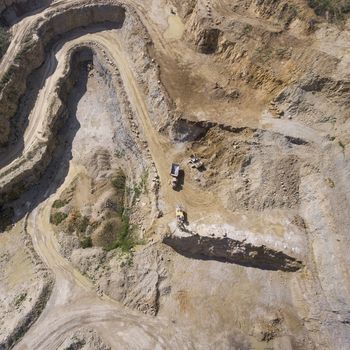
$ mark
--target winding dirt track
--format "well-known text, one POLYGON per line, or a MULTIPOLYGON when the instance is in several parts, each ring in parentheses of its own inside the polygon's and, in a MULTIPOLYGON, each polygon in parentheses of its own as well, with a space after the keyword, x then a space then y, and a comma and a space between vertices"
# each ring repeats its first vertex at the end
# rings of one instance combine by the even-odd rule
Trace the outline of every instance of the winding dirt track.
MULTIPOLYGON (((182 332, 177 332, 174 327, 165 320, 148 317, 128 310, 107 297, 98 297, 91 282, 84 277, 69 264, 58 252, 58 246, 49 222, 50 209, 54 198, 51 198, 35 209, 28 217, 28 231, 32 237, 34 246, 42 259, 54 272, 56 280, 54 290, 46 307, 39 319, 14 349, 56 349, 66 338, 68 333, 85 326, 92 327, 115 349, 168 349, 172 348, 193 349, 192 343, 181 336, 182 332)), ((72 180, 79 170, 72 164, 64 185, 61 190, 72 180)))
MULTIPOLYGON (((79 171, 78 166, 71 163, 69 173, 59 191, 32 211, 28 216, 28 232, 32 238, 35 249, 54 274, 56 279, 55 287, 48 303, 40 317, 14 349, 57 349, 63 342, 69 333, 83 326, 93 327, 109 345, 114 349, 205 349, 205 344, 201 344, 196 337, 196 345, 192 344, 193 334, 187 334, 187 330, 179 329, 168 320, 148 317, 126 309, 118 303, 106 297, 100 297, 96 294, 95 289, 91 282, 74 269, 70 263, 60 255, 58 245, 49 222, 50 210, 53 201, 65 188, 79 171)), ((46 82, 39 94, 34 108, 29 117, 29 124, 24 136, 24 152, 28 151, 37 140, 42 138, 41 132, 56 83, 62 74, 63 63, 67 56, 69 49, 79 44, 95 42, 101 45, 118 67, 130 102, 137 116, 163 184, 161 194, 167 204, 165 223, 173 214, 173 209, 178 201, 183 203, 192 219, 198 219, 204 214, 211 210, 216 213, 218 208, 223 212, 222 208, 216 203, 214 196, 204 192, 200 193, 187 182, 183 190, 174 198, 173 193, 167 185, 169 160, 173 152, 167 141, 156 132, 151 123, 143 94, 140 89, 115 31, 103 31, 89 35, 82 31, 78 38, 66 38, 63 44, 54 46, 46 60, 45 69, 46 82)), ((0 71, 5 71, 15 57, 21 42, 27 33, 32 23, 38 18, 44 16, 45 11, 25 18, 13 27, 14 36, 10 46, 0 65, 0 71)), ((134 7, 156 44, 158 50, 167 50, 172 44, 164 40, 163 35, 147 14, 147 1, 124 1, 134 7)), ((292 136, 301 136, 318 145, 321 135, 316 137, 313 130, 308 130, 295 123, 287 129, 282 122, 276 121, 272 127, 292 136)), ((54 3, 50 8, 76 3, 80 1, 61 0, 54 3)), ((19 157, 18 150, 13 149, 12 153, 7 155, 9 160, 19 157)), ((271 119, 265 121, 271 124, 271 119)))

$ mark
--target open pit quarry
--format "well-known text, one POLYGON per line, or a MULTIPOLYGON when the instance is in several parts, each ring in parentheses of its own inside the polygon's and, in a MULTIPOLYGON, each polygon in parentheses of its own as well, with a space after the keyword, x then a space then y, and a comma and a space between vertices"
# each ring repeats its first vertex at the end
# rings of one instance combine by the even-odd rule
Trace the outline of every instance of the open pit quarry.
POLYGON ((0 0, 0 217, 0 350, 136 349, 193 350, 350 350, 350 22, 348 1, 274 0, 0 0))

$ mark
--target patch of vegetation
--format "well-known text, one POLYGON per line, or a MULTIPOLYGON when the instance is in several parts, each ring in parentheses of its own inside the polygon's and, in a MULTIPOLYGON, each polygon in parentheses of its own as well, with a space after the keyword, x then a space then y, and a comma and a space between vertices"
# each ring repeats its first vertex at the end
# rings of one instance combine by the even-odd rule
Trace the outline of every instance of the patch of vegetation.
POLYGON ((95 233, 94 240, 96 239, 97 245, 103 246, 108 251, 116 249, 120 249, 124 253, 130 253, 133 247, 140 242, 135 239, 133 228, 130 221, 129 209, 124 207, 125 203, 125 195, 131 195, 134 203, 143 191, 147 191, 148 170, 143 172, 139 182, 135 183, 133 187, 126 187, 126 176, 122 170, 118 170, 111 180, 111 184, 115 190, 115 194, 113 198, 113 205, 109 205, 108 208, 116 208, 116 210, 109 211, 108 215, 108 219, 100 229, 95 233))
POLYGON ((4 54, 5 54, 8 47, 10 43, 9 32, 2 26, 0 26, 0 58, 2 58, 4 54))
POLYGON ((79 211, 74 211, 70 216, 68 224, 68 232, 73 233, 71 232, 76 232, 81 234, 85 232, 90 223, 89 218, 85 217, 87 216, 82 216, 79 211))
POLYGON ((142 174, 139 182, 138 183, 134 183, 133 187, 127 189, 128 194, 133 196, 133 200, 132 204, 135 204, 136 201, 144 191, 146 193, 148 192, 147 183, 148 177, 149 175, 148 170, 145 170, 142 174))
POLYGON ((139 184, 142 189, 147 193, 148 192, 147 183, 148 178, 149 174, 148 170, 146 170, 142 173, 140 182, 139 184))
POLYGON ((337 21, 343 19, 345 14, 350 13, 350 0, 308 0, 309 6, 314 9, 314 10, 317 15, 326 17, 329 21, 337 21))
POLYGON ((50 218, 50 222, 56 226, 63 222, 67 217, 68 215, 65 213, 61 212, 58 212, 51 214, 50 218))
POLYGON ((127 214, 122 217, 122 218, 120 227, 118 231, 119 232, 115 232, 116 237, 117 237, 114 243, 105 250, 111 250, 119 248, 124 252, 130 252, 130 251, 137 243, 134 238, 133 235, 132 228, 130 224, 130 219, 128 214, 127 214))
POLYGON ((52 206, 54 208, 58 209, 64 207, 66 204, 66 202, 59 199, 57 200, 55 200, 52 206))
POLYGON ((27 293, 25 292, 23 293, 22 293, 16 297, 14 304, 17 309, 23 302, 26 298, 27 297, 27 293))
POLYGON ((117 213, 121 216, 123 215, 124 209, 124 201, 126 189, 126 177, 124 173, 121 169, 119 169, 112 179, 111 183, 115 190, 115 204, 117 211, 117 213))
POLYGON ((246 34, 250 33, 252 31, 253 27, 252 25, 248 24, 246 24, 243 29, 243 33, 246 34))
POLYGON ((80 240, 80 245, 83 249, 90 248, 93 246, 91 237, 87 236, 89 237, 85 237, 80 240))
POLYGON ((120 170, 118 170, 117 174, 113 177, 112 182, 113 187, 118 190, 120 191, 120 190, 124 191, 125 189, 126 181, 126 177, 124 173, 120 170))
POLYGON ((123 158, 124 158, 125 154, 125 151, 123 150, 116 150, 115 152, 115 156, 120 159, 123 158))

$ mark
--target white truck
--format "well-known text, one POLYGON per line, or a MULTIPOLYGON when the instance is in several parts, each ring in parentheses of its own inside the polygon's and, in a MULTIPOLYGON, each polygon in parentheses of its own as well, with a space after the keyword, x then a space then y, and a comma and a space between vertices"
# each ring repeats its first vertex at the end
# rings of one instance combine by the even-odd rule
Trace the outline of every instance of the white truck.
POLYGON ((176 188, 178 184, 178 179, 180 170, 180 166, 178 164, 172 163, 171 168, 170 174, 172 178, 171 184, 173 189, 177 189, 176 188))

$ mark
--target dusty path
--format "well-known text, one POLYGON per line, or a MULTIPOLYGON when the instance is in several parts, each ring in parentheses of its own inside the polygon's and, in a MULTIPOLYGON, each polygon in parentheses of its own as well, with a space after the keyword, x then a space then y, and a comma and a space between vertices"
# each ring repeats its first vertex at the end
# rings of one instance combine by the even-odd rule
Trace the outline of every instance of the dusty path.
MULTIPOLYGON (((106 297, 98 297, 91 282, 74 269, 70 263, 59 254, 59 248, 49 222, 50 212, 53 201, 77 173, 77 167, 73 165, 64 183, 56 194, 41 204, 28 215, 28 232, 32 237, 34 247, 42 259, 54 273, 56 281, 52 295, 44 311, 38 320, 15 348, 20 349, 55 349, 64 341, 67 334, 73 330, 86 325, 93 326, 106 341, 115 349, 157 349, 168 349, 173 348, 190 349, 194 348, 189 340, 184 339, 184 331, 178 332, 175 327, 166 320, 155 319, 126 310, 122 306, 106 297), (118 331, 111 333, 111 328, 118 331)), ((165 156, 167 148, 151 126, 145 104, 126 60, 123 56, 122 49, 118 44, 115 33, 84 35, 76 39, 69 41, 61 47, 53 49, 47 59, 45 69, 46 82, 29 117, 29 124, 24 136, 24 153, 28 151, 35 142, 41 138, 41 133, 56 84, 63 72, 64 60, 70 48, 80 43, 96 41, 113 51, 113 57, 118 64, 131 103, 137 112, 149 141, 151 152, 157 160, 157 165, 164 180, 168 170, 166 165, 165 156), (58 61, 57 67, 53 64, 58 61)), ((5 70, 16 50, 16 45, 24 37, 26 30, 30 24, 40 14, 26 18, 17 25, 15 37, 10 48, 1 64, 0 68, 5 70)))

